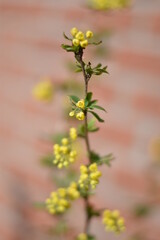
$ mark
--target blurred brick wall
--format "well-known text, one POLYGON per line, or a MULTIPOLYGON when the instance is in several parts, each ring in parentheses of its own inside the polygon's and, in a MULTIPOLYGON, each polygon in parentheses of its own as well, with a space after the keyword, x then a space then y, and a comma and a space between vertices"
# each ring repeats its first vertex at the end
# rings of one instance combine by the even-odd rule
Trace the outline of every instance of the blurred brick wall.
MULTIPOLYGON (((73 58, 71 54, 67 54, 60 48, 60 44, 64 41, 62 35, 63 30, 67 33, 73 25, 83 29, 91 29, 98 31, 108 29, 112 30, 112 36, 104 43, 110 50, 110 55, 103 59, 103 63, 108 65, 110 75, 99 81, 95 79, 91 88, 95 90, 95 95, 108 110, 108 114, 103 116, 106 121, 101 127, 101 131, 95 135, 91 141, 92 147, 103 153, 113 152, 116 158, 111 169, 102 168, 103 178, 98 189, 98 196, 95 203, 104 207, 119 208, 127 219, 127 236, 136 231, 143 231, 147 240, 159 240, 160 236, 159 224, 160 220, 160 201, 156 203, 156 211, 146 220, 135 222, 129 211, 136 202, 146 202, 151 198, 148 194, 149 182, 148 176, 152 175, 149 170, 151 159, 148 153, 148 147, 152 138, 160 135, 160 0, 136 0, 130 9, 108 13, 100 13, 94 12, 84 7, 84 1, 26 0, 0 0, 0 79, 1 83, 0 92, 0 175, 0 240, 50 239, 45 232, 45 227, 51 223, 51 219, 48 215, 33 208, 32 202, 38 200, 43 201, 52 189, 52 185, 49 176, 49 171, 41 167, 38 160, 41 155, 51 150, 52 146, 40 140, 43 134, 53 133, 68 127, 62 117, 62 112, 58 110, 62 105, 61 94, 56 94, 53 104, 47 105, 35 102, 30 93, 32 88, 42 76, 51 76, 54 82, 59 82, 72 76, 65 66, 65 61, 73 58)), ((101 240, 106 239, 103 227, 99 221, 93 221, 93 230, 101 240)), ((76 207, 72 214, 76 219, 79 214, 83 225, 83 217, 76 207)), ((76 230, 82 230, 82 226, 75 221, 76 230)), ((102 60, 100 56, 99 59, 93 59, 95 63, 102 60)), ((109 239, 115 239, 111 233, 109 239)), ((87 56, 92 56, 90 50, 87 56)), ((124 239, 124 235, 118 239, 124 239)))

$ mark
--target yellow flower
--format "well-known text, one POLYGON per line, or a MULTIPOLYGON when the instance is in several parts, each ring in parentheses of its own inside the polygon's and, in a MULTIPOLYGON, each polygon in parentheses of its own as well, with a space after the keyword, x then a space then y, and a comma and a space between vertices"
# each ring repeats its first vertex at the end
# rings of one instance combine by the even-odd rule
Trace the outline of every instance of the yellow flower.
POLYGON ((84 190, 95 189, 95 188, 99 182, 99 178, 101 177, 101 172, 98 170, 97 165, 98 164, 94 163, 92 164, 88 167, 84 165, 81 165, 80 170, 81 174, 78 182, 81 189, 84 190))
POLYGON ((61 141, 63 145, 67 145, 69 142, 70 141, 66 138, 63 138, 61 141))
POLYGON ((65 197, 66 195, 66 189, 64 188, 59 188, 58 191, 58 195, 59 193, 60 197, 65 197))
POLYGON ((76 114, 76 118, 79 120, 84 120, 85 117, 84 112, 80 111, 82 112, 80 112, 76 114))
POLYGON ((74 115, 74 111, 71 111, 69 114, 70 117, 73 117, 74 115))
POLYGON ((78 39, 73 39, 72 42, 74 46, 79 46, 80 42, 78 39))
POLYGON ((47 79, 43 79, 45 80, 39 83, 34 87, 32 92, 34 97, 38 100, 49 101, 52 99, 53 95, 53 85, 50 80, 46 78, 47 79))
POLYGON ((87 166, 83 165, 82 166, 81 164, 80 169, 81 174, 87 173, 88 171, 88 170, 87 166))
POLYGON ((70 32, 72 33, 70 34, 74 37, 78 32, 78 29, 75 27, 73 27, 70 32))
POLYGON ((77 184, 74 182, 72 182, 68 188, 60 188, 55 192, 51 192, 50 197, 46 199, 45 204, 47 209, 50 214, 61 214, 65 212, 71 205, 71 201, 76 200, 80 196, 79 192, 77 188, 77 184))
POLYGON ((56 145, 53 145, 53 151, 56 153, 54 154, 58 154, 60 151, 60 146, 58 144, 54 144, 56 145))
POLYGON ((76 103, 76 106, 82 109, 86 108, 85 107, 85 104, 84 99, 82 99, 76 103))
POLYGON ((77 151, 74 150, 70 152, 70 157, 75 157, 77 155, 77 151))
POLYGON ((72 42, 73 46, 79 46, 79 45, 83 48, 87 47, 88 45, 88 41, 89 40, 85 39, 85 34, 86 36, 86 38, 92 38, 93 36, 93 32, 89 30, 84 34, 82 31, 78 31, 78 29, 74 27, 74 28, 71 29, 71 33, 73 37, 72 42))
POLYGON ((79 198, 80 194, 78 190, 77 189, 77 184, 74 182, 72 182, 68 188, 67 191, 68 195, 71 200, 75 200, 75 199, 79 198))
POLYGON ((66 154, 69 152, 69 147, 67 146, 61 146, 60 149, 61 153, 66 154))
POLYGON ((90 165, 89 168, 90 171, 93 172, 97 171, 97 165, 98 164, 94 163, 90 165))
POLYGON ((82 233, 78 235, 77 240, 87 240, 88 238, 86 234, 84 233, 82 233))
POLYGON ((120 214, 118 210, 111 211, 109 210, 105 210, 103 213, 103 224, 105 225, 105 229, 108 231, 111 231, 117 233, 123 232, 125 229, 124 218, 119 216, 121 215, 120 214))
POLYGON ((74 140, 77 138, 77 132, 76 128, 70 128, 70 132, 69 135, 70 133, 70 137, 73 141, 74 140))
POLYGON ((83 48, 87 47, 88 43, 88 42, 87 38, 86 40, 80 41, 80 46, 83 48))
POLYGON ((80 41, 84 40, 84 33, 80 31, 79 30, 75 37, 77 39, 80 41))
POLYGON ((86 37, 88 38, 92 38, 93 36, 93 32, 89 30, 86 32, 86 37))
POLYGON ((71 128, 69 133, 69 137, 67 138, 62 138, 61 142, 62 144, 63 145, 55 144, 53 147, 53 153, 55 157, 55 159, 53 161, 54 164, 60 169, 64 167, 66 167, 71 163, 75 162, 77 155, 77 151, 73 149, 73 143, 75 139, 76 141, 77 136, 77 132, 75 128, 71 128))

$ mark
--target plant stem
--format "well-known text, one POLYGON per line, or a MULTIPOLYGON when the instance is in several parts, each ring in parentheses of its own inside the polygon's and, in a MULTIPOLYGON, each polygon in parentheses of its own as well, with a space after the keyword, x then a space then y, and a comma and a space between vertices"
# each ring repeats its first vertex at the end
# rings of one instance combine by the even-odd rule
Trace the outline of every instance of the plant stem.
MULTIPOLYGON (((85 117, 84 121, 85 135, 85 140, 88 156, 89 160, 89 164, 91 162, 90 155, 91 155, 91 151, 90 146, 88 134, 88 115, 87 110, 84 111, 85 117)), ((78 61, 81 65, 82 70, 85 84, 85 97, 87 96, 88 90, 88 84, 90 77, 91 76, 88 76, 85 70, 85 64, 82 59, 83 54, 83 50, 78 57, 77 59, 78 61)), ((91 218, 89 215, 88 211, 89 205, 89 196, 85 196, 84 199, 85 205, 86 217, 84 229, 84 233, 88 235, 89 234, 89 230, 91 218)))
POLYGON ((88 214, 89 201, 88 196, 85 198, 84 199, 85 203, 86 217, 84 229, 84 233, 89 234, 89 230, 90 222, 91 219, 88 214))
MULTIPOLYGON (((84 113, 85 115, 84 125, 85 127, 85 140, 89 159, 90 161, 90 152, 91 152, 89 140, 88 133, 88 115, 86 109, 84 113)), ((88 77, 85 71, 85 65, 82 59, 82 55, 79 60, 79 62, 81 65, 84 78, 85 86, 85 97, 87 96, 88 90, 88 82, 90 78, 89 75, 88 77)))

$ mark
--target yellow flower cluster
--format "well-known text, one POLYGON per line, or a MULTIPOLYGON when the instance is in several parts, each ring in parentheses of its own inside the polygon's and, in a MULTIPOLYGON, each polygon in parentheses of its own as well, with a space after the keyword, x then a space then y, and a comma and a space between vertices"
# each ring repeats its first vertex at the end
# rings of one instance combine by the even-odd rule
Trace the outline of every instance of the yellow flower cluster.
POLYGON ((91 188, 91 189, 95 189, 97 184, 99 183, 99 179, 101 176, 101 172, 99 171, 96 163, 91 164, 89 167, 88 167, 84 165, 81 165, 80 170, 81 173, 79 181, 78 181, 80 189, 87 191, 88 190, 91 188))
POLYGON ((118 210, 111 211, 109 210, 105 210, 103 213, 103 222, 105 226, 106 231, 111 231, 117 233, 123 232, 125 229, 124 218, 119 216, 121 215, 120 214, 118 210))
POLYGON ((34 97, 38 100, 48 101, 52 99, 53 95, 53 85, 50 81, 50 80, 46 78, 47 79, 43 79, 45 80, 39 83, 34 87, 32 92, 34 97))
POLYGON ((112 9, 110 10, 122 8, 127 6, 129 4, 129 0, 90 0, 90 5, 91 3, 92 8, 99 10, 112 9))
POLYGON ((76 128, 70 128, 69 134, 71 139, 74 140, 78 139, 77 138, 77 132, 76 128))
POLYGON ((69 114, 70 117, 77 116, 75 117, 79 120, 84 120, 85 116, 83 111, 81 111, 85 109, 85 104, 84 99, 79 100, 76 104, 76 107, 73 112, 72 110, 69 114))
POLYGON ((76 140, 77 136, 77 132, 75 128, 71 128, 69 134, 69 138, 62 138, 61 143, 61 145, 57 144, 56 143, 53 147, 54 156, 55 154, 55 160, 54 158, 53 162, 60 170, 62 167, 66 167, 71 163, 75 162, 75 160, 77 155, 77 151, 75 150, 73 150, 73 142, 76 140))
POLYGON ((77 240, 88 240, 88 238, 86 234, 84 233, 82 233, 78 235, 77 240))
POLYGON ((75 199, 79 198, 80 195, 77 189, 77 185, 74 181, 68 188, 60 188, 55 192, 51 192, 50 197, 46 199, 46 207, 49 213, 54 215, 55 214, 59 214, 63 213, 70 207, 71 203, 71 201, 75 200, 75 199))
POLYGON ((73 37, 73 38, 72 42, 74 46, 81 46, 83 48, 87 47, 88 44, 88 39, 89 39, 93 37, 93 32, 89 30, 84 34, 82 31, 80 31, 75 27, 71 29, 71 33, 73 37), (85 38, 89 38, 87 39, 85 38))

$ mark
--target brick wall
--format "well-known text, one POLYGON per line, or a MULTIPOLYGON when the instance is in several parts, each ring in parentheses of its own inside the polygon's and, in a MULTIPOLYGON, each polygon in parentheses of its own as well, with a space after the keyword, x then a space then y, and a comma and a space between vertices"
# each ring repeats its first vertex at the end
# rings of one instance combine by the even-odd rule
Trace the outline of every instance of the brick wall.
MULTIPOLYGON (((1 83, 0 92, 0 166, 0 239, 4 240, 39 239, 52 239, 45 230, 51 223, 51 219, 47 214, 34 209, 32 205, 33 201, 43 201, 53 188, 50 178, 50 171, 43 168, 39 163, 39 157, 51 150, 52 146, 41 140, 41 136, 68 128, 59 109, 62 105, 62 93, 56 94, 53 104, 42 104, 35 101, 30 94, 32 88, 42 76, 50 76, 55 83, 62 82, 73 75, 66 68, 66 60, 72 59, 72 55, 66 54, 59 46, 63 42, 62 31, 68 32, 73 25, 83 29, 92 29, 97 32, 107 30, 111 31, 111 36, 102 43, 109 49, 109 55, 92 60, 96 63, 100 61, 108 65, 109 75, 98 80, 94 79, 91 87, 102 104, 108 109, 108 114, 103 116, 106 121, 101 127, 101 131, 95 134, 91 141, 92 147, 103 153, 113 152, 116 158, 111 169, 102 168, 103 176, 101 183, 97 190, 98 194, 97 198, 92 200, 95 204, 120 209, 126 218, 127 224, 127 233, 117 238, 112 235, 108 235, 110 239, 129 239, 130 235, 136 232, 142 232, 145 240, 159 240, 160 232, 159 228, 160 216, 160 199, 154 198, 154 194, 149 194, 150 183, 159 175, 159 170, 153 168, 151 156, 149 155, 148 150, 151 139, 160 136, 160 4, 160 0, 133 0, 133 6, 126 10, 107 13, 100 13, 91 11, 84 6, 84 1, 54 1, 48 0, 44 1, 0 0, 0 79, 1 83), (136 203, 154 201, 154 210, 150 216, 141 220, 136 220, 130 212, 136 203)), ((74 221, 76 231, 81 231, 83 224, 83 216, 81 212, 82 203, 80 202, 80 210, 75 206, 69 217, 78 218, 80 222, 74 221)), ((101 240, 106 239, 106 235, 100 222, 97 220, 93 222, 93 230, 101 240)), ((93 57, 92 50, 88 50, 86 58, 93 57)))

